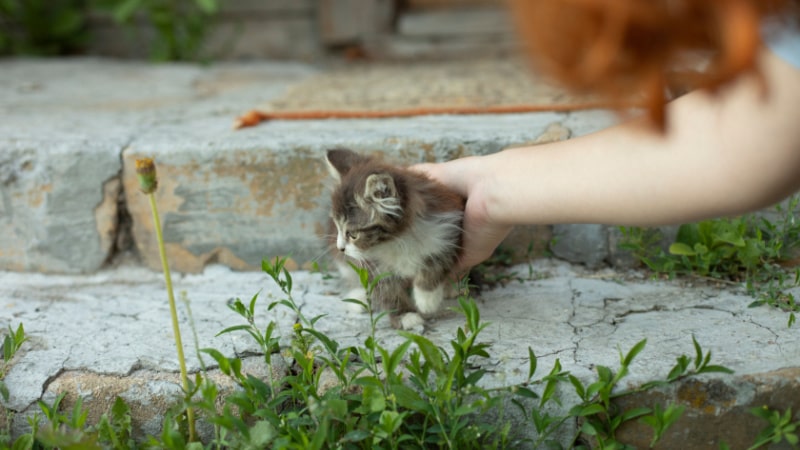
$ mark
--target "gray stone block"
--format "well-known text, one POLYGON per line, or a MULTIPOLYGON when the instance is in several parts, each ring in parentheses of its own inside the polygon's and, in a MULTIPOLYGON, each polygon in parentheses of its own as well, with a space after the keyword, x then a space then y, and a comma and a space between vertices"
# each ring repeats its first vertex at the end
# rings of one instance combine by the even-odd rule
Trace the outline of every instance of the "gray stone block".
POLYGON ((570 262, 584 264, 590 268, 597 268, 605 261, 609 254, 608 226, 593 224, 567 224, 565 225, 555 225, 553 231, 553 240, 550 249, 555 256, 570 262))
POLYGON ((552 113, 470 117, 434 116, 405 119, 360 120, 276 121, 250 129, 231 131, 228 123, 215 117, 155 126, 132 141, 124 154, 123 182, 127 207, 133 219, 133 238, 145 263, 152 268, 160 268, 149 203, 139 192, 135 176, 134 160, 146 156, 156 158, 160 185, 157 197, 163 223, 168 256, 175 270, 197 273, 208 262, 219 262, 241 270, 258 269, 262 258, 288 254, 301 266, 325 257, 323 240, 328 214, 328 175, 322 160, 326 148, 346 147, 363 152, 381 155, 388 160, 405 164, 429 161, 441 161, 469 155, 492 153, 520 143, 535 142, 544 134, 551 136, 554 121, 580 135, 609 119, 607 114, 588 112, 579 114, 552 113))
POLYGON ((32 270, 50 272, 89 272, 97 270, 108 258, 114 243, 117 214, 117 198, 121 188, 117 178, 120 168, 119 152, 123 142, 115 141, 86 141, 80 140, 52 141, 7 139, 0 142, 0 268, 15 270, 32 270))

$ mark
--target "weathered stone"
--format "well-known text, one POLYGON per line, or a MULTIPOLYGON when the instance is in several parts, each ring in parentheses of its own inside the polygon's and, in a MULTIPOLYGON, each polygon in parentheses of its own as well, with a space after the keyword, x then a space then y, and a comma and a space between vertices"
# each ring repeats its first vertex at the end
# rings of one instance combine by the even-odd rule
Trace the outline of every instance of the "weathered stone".
MULTIPOLYGON (((629 397, 635 407, 671 402, 687 405, 686 417, 677 423, 663 448, 703 448, 716 434, 707 434, 699 424, 725 421, 720 430, 750 420, 730 447, 752 443, 761 421, 748 416, 747 408, 765 405, 779 411, 797 403, 800 357, 795 350, 800 344, 796 330, 786 327, 786 312, 773 308, 748 308, 751 298, 724 287, 690 287, 674 282, 621 281, 616 273, 590 273, 562 262, 538 260, 531 265, 536 275, 481 294, 477 301, 485 327, 477 341, 491 344, 488 358, 473 358, 469 364, 486 371, 480 385, 498 389, 526 381, 530 364, 528 348, 538 357, 537 379, 545 376, 558 360, 561 367, 585 383, 594 383, 598 364, 617 370, 621 354, 646 337, 648 346, 634 359, 619 389, 632 388, 665 377, 680 354, 693 355, 692 336, 712 355, 711 363, 724 365, 736 371, 733 375, 693 378, 663 390, 629 397)), ((16 355, 4 380, 11 396, 2 404, 15 414, 12 435, 25 430, 25 417, 37 410, 37 400, 51 402, 57 392, 68 392, 67 410, 76 396, 81 394, 95 421, 119 394, 130 403, 139 435, 159 432, 164 409, 181 394, 162 276, 144 268, 121 266, 92 275, 44 276, 39 274, 0 272, 1 320, 15 327, 21 321, 30 339, 16 355)), ((290 345, 298 315, 287 307, 266 308, 269 304, 286 296, 274 283, 265 281, 264 274, 234 271, 214 265, 199 275, 175 275, 173 282, 191 301, 191 323, 185 307, 179 309, 189 372, 201 371, 201 364, 190 347, 190 324, 197 334, 197 346, 215 348, 227 357, 256 354, 260 349, 244 331, 217 336, 218 331, 245 321, 225 305, 232 296, 246 300, 259 291, 255 323, 261 330, 272 320, 282 346, 290 345)), ((374 341, 391 351, 407 339, 388 326, 388 318, 380 319, 373 331, 368 314, 356 313, 342 299, 348 289, 338 278, 301 271, 293 272, 293 298, 306 318, 317 317, 314 328, 339 343, 339 349, 362 344, 374 333, 374 341)), ((449 299, 438 316, 427 323, 423 335, 435 345, 449 351, 458 327, 464 327, 464 317, 451 308, 457 304, 449 299)), ((558 415, 578 401, 569 382, 557 389, 562 404, 551 403, 552 413, 558 415)), ((511 405, 504 418, 512 418, 516 427, 531 426, 529 418, 511 416, 519 411, 511 405)), ((247 358, 246 370, 264 369, 262 357, 247 358)), ((571 420, 564 425, 565 446, 578 429, 571 420)), ((644 430, 639 438, 623 429, 619 436, 638 443, 650 436, 644 430)), ((525 274, 527 267, 514 267, 517 274, 525 274)))
POLYGON ((590 268, 599 267, 608 256, 609 246, 606 226, 594 224, 568 224, 564 225, 555 225, 553 231, 553 241, 549 248, 555 256, 570 262, 584 264, 590 268))
MULTIPOLYGON (((471 119, 468 128, 461 121, 466 118, 448 116, 374 120, 326 121, 273 121, 252 129, 233 132, 215 117, 196 118, 190 123, 166 123, 155 126, 132 141, 123 156, 123 183, 127 205, 133 221, 133 236, 142 257, 149 267, 160 268, 149 203, 139 191, 134 174, 134 159, 145 156, 155 157, 159 172, 160 188, 156 194, 161 216, 168 255, 174 270, 197 273, 208 262, 219 262, 238 269, 258 269, 261 259, 288 254, 301 267, 326 256, 322 236, 327 222, 330 178, 323 164, 324 151, 333 147, 348 147, 360 152, 378 155, 389 161, 404 164, 448 160, 463 156, 492 153, 521 142, 533 142, 543 135, 548 139, 559 139, 564 133, 549 133, 554 123, 577 134, 584 134, 596 124, 581 114, 544 113, 532 115, 496 116, 497 121, 471 119)), ((602 122, 609 119, 609 115, 586 113, 602 122)))
POLYGON ((106 261, 113 246, 117 212, 117 197, 120 187, 116 178, 120 168, 119 153, 122 142, 112 140, 98 141, 82 140, 44 141, 29 139, 4 139, 0 144, 0 235, 0 269, 74 273, 95 271, 106 261))
MULTIPOLYGON (((81 398, 83 410, 87 413, 87 425, 96 425, 104 414, 109 414, 117 398, 123 399, 130 409, 132 434, 139 439, 149 435, 159 436, 163 427, 164 417, 169 408, 178 403, 183 395, 182 384, 179 373, 139 369, 124 375, 106 375, 83 370, 66 372, 60 374, 48 384, 42 398, 45 403, 51 404, 58 394, 65 394, 61 406, 64 410, 71 411, 78 398, 81 398)), ((251 356, 242 359, 242 372, 245 376, 251 375, 268 383, 275 383, 287 374, 287 366, 281 355, 274 355, 272 359, 272 372, 268 373, 264 358, 260 356, 251 356)), ((217 409, 221 413, 225 398, 239 387, 233 380, 218 369, 210 369, 203 376, 218 386, 219 390, 217 409)), ((211 426, 200 419, 198 423, 198 432, 207 440, 213 436, 211 426)), ((16 419, 15 431, 24 431, 24 425, 16 419)), ((25 411, 20 415, 26 418, 31 411, 25 411)), ((194 381, 194 374, 189 374, 190 378, 194 381)), ((30 409, 38 410, 38 405, 30 409)))
MULTIPOLYGON (((637 259, 632 251, 621 247, 626 238, 620 228, 616 226, 608 227, 608 255, 607 262, 612 266, 618 268, 634 268, 642 266, 642 262, 637 259)), ((668 247, 674 240, 677 233, 677 226, 662 226, 642 229, 644 242, 640 245, 649 247, 641 249, 645 251, 659 251, 668 252, 668 247)))
POLYGON ((360 0, 323 0, 318 2, 317 21, 320 39, 327 45, 360 43, 362 39, 391 32, 395 11, 395 4, 390 1, 360 0))
MULTIPOLYGON (((673 424, 654 448, 696 450, 718 448, 724 443, 732 450, 751 448, 760 432, 769 426, 768 422, 753 415, 750 409, 767 407, 782 414, 790 407, 794 413, 800 403, 800 368, 794 367, 744 376, 700 380, 690 379, 658 390, 635 394, 621 398, 616 403, 623 411, 639 407, 654 408, 656 404, 664 408, 669 404, 681 405, 686 408, 680 419, 673 424)), ((638 421, 629 421, 616 433, 620 441, 638 448, 648 448, 653 437, 653 429, 638 421)), ((770 446, 771 449, 792 448, 785 441, 782 445, 770 446)))
POLYGON ((427 10, 416 12, 407 12, 401 16, 398 25, 398 34, 405 36, 438 36, 491 35, 495 37, 499 35, 513 35, 513 28, 508 10, 501 7, 473 7, 460 9, 443 9, 427 10))
MULTIPOLYGON (((250 151, 210 152, 204 154, 192 149, 181 152, 174 151, 162 157, 156 155, 159 185, 156 195, 168 257, 172 268, 182 272, 199 272, 208 262, 217 262, 241 270, 260 268, 261 259, 290 254, 302 261, 312 260, 322 248, 322 238, 314 250, 308 250, 309 245, 297 245, 298 241, 315 241, 325 217, 322 204, 324 180, 328 175, 318 156, 309 152, 285 150, 255 149, 250 151)), ((147 155, 129 148, 125 153, 124 183, 128 208, 133 220, 133 236, 143 260, 152 268, 161 267, 150 203, 139 190, 134 165, 135 158, 147 155)))

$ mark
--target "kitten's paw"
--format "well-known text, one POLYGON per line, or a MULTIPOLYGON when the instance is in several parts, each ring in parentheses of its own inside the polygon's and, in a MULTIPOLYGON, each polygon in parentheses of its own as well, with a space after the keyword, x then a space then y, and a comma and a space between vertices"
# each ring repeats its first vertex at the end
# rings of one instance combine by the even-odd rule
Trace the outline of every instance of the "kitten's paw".
MULTIPOLYGON (((362 288, 356 288, 351 290, 345 294, 344 299, 354 299, 366 304, 367 300, 366 291, 362 288)), ((347 307, 348 312, 361 314, 367 312, 363 305, 351 302, 344 302, 347 307)))
POLYGON ((424 329, 425 320, 419 314, 415 313, 405 313, 395 319, 397 320, 396 327, 403 330, 409 331, 422 332, 424 329))
POLYGON ((424 315, 428 315, 438 311, 442 302, 443 296, 443 284, 432 290, 425 290, 415 285, 413 289, 414 302, 418 311, 424 315))

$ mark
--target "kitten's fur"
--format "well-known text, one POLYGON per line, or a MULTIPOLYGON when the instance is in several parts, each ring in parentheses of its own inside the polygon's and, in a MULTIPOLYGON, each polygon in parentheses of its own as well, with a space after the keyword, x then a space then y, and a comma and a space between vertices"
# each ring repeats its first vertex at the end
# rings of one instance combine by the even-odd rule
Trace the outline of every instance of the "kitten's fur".
MULTIPOLYGON (((389 165, 345 149, 335 149, 327 151, 327 162, 332 175, 339 182, 332 194, 331 216, 336 228, 335 252, 346 257, 338 260, 349 260, 369 269, 370 278, 387 272, 393 275, 379 280, 372 296, 373 305, 376 309, 389 310, 392 324, 396 328, 409 329, 423 324, 423 318, 437 312, 441 304, 445 285, 460 253, 464 199, 442 185, 408 169, 389 165)), ((353 273, 349 266, 343 272, 353 273)))

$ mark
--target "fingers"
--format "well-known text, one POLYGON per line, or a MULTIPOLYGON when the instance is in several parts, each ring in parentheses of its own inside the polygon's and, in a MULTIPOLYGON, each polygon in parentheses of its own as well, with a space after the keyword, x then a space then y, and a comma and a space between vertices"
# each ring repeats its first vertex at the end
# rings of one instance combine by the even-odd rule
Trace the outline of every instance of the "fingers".
POLYGON ((410 166, 408 169, 421 173, 434 180, 448 187, 464 197, 468 197, 470 193, 471 181, 475 178, 470 175, 472 157, 468 157, 441 163, 423 163, 410 166))
POLYGON ((489 258, 497 247, 508 235, 513 227, 508 226, 479 223, 481 220, 474 220, 470 215, 465 216, 462 247, 463 249, 456 270, 458 272, 466 272, 472 267, 484 261, 489 258))
POLYGON ((488 214, 485 195, 481 188, 482 184, 479 168, 480 160, 475 157, 468 157, 443 163, 426 163, 414 165, 408 169, 422 173, 430 178, 443 184, 463 196, 467 199, 464 214, 462 242, 462 253, 454 273, 461 273, 468 272, 470 268, 488 259, 497 247, 511 231, 512 226, 494 223, 488 214))

